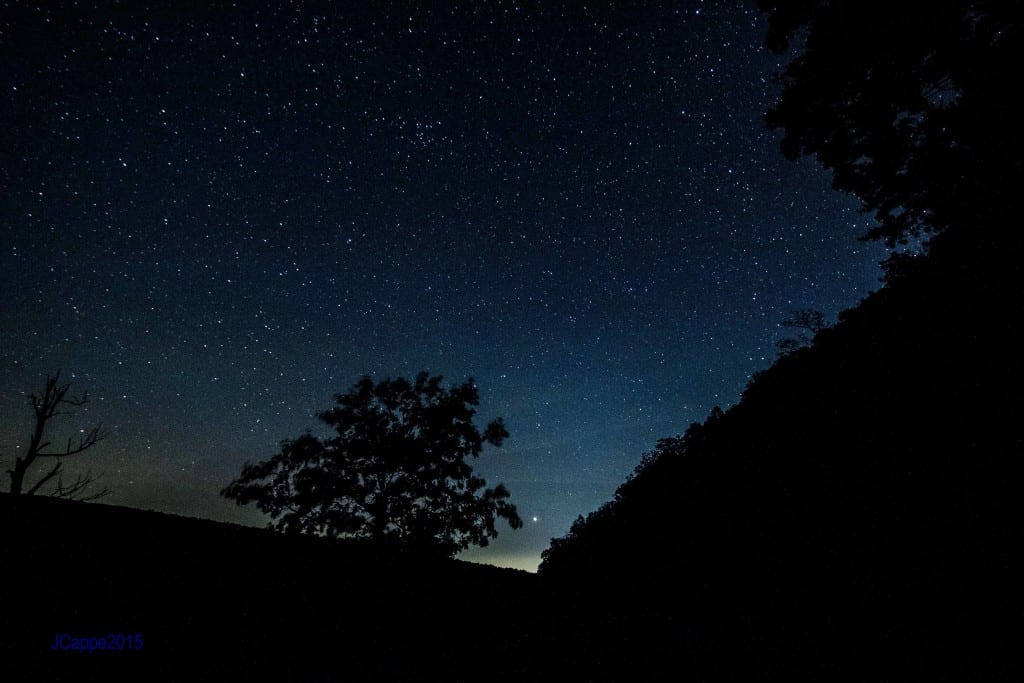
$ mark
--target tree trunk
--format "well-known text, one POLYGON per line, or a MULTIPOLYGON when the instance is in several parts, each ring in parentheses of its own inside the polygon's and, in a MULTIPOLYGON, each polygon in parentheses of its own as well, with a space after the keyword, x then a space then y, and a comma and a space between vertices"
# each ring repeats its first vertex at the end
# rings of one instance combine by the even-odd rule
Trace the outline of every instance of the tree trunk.
POLYGON ((28 465, 28 461, 16 457, 14 469, 9 472, 11 480, 10 494, 17 495, 22 493, 23 481, 28 465))

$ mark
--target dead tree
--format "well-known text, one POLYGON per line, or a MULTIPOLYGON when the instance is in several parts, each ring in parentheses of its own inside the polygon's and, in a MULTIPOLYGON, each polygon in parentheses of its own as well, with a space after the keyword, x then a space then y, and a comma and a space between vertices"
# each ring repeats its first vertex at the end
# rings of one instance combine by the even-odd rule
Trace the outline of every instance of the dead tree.
POLYGON ((827 327, 823 313, 813 309, 790 310, 790 316, 780 324, 787 328, 799 330, 795 336, 782 339, 776 344, 780 356, 788 355, 809 345, 816 334, 827 327))
POLYGON ((85 489, 100 478, 87 471, 65 485, 63 478, 63 459, 83 455, 107 436, 100 423, 85 433, 76 441, 69 437, 63 449, 52 450, 52 443, 46 439, 46 431, 52 418, 69 413, 60 411, 62 407, 77 408, 89 403, 86 392, 79 399, 68 395, 72 383, 59 384, 60 371, 47 379, 43 395, 30 394, 28 398, 35 415, 34 429, 26 453, 20 457, 15 457, 14 469, 7 471, 11 481, 10 494, 34 495, 49 482, 54 482, 54 487, 48 494, 55 497, 82 500, 93 500, 111 493, 107 488, 85 495, 85 489), (37 460, 52 462, 52 467, 34 484, 26 488, 25 475, 37 460))

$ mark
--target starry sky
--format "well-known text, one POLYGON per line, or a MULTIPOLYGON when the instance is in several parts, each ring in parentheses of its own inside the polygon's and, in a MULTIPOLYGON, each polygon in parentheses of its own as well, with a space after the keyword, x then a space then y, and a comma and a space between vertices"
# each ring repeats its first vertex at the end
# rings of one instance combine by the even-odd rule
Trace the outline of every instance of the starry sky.
POLYGON ((475 462, 489 484, 506 483, 526 525, 463 558, 533 570, 550 539, 605 501, 660 437, 676 435, 714 407, 734 404, 752 373, 771 364, 790 309, 820 308, 830 320, 878 285, 880 248, 857 241, 868 220, 813 161, 787 162, 761 119, 778 89, 771 78, 783 62, 763 49, 764 18, 743 2, 569 3, 483 1, 422 3, 96 3, 0 3, 0 232, 0 466, 26 446, 32 416, 23 396, 59 367, 91 403, 53 426, 57 438, 102 420, 111 436, 69 471, 94 470, 113 491, 103 502, 258 525, 266 519, 217 495, 246 462, 269 458, 282 440, 319 427, 315 416, 364 374, 380 379, 428 370, 458 384, 472 375, 481 390, 478 425, 502 415, 512 437, 475 462))

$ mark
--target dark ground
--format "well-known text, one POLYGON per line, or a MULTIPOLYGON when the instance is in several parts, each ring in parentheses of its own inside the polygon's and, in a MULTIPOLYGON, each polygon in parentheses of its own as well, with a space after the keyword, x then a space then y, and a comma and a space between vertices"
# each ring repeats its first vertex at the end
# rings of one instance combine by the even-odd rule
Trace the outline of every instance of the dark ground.
POLYGON ((0 494, 0 526, 4 539, 3 568, 6 609, 2 620, 3 666, 18 673, 8 680, 239 680, 245 678, 288 680, 419 680, 435 672, 459 679, 463 672, 496 672, 500 680, 517 669, 518 651, 532 635, 521 626, 527 622, 538 578, 528 573, 460 562, 429 562, 371 550, 361 545, 283 536, 262 530, 117 507, 40 498, 15 499, 0 494), (57 633, 102 637, 108 634, 143 634, 143 650, 82 654, 49 650, 57 633))

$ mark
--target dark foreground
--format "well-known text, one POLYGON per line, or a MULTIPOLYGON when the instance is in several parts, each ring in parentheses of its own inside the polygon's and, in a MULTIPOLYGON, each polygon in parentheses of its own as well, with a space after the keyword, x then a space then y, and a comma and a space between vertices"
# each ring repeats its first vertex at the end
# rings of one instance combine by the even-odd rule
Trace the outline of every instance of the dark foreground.
POLYGON ((530 622, 536 575, 467 563, 417 560, 356 545, 286 537, 262 530, 110 506, 43 499, 15 499, 5 494, 0 495, 0 532, 5 540, 0 569, 5 593, 0 635, 5 680, 373 680, 417 680, 437 674, 449 680, 517 678, 523 648, 531 636, 522 625, 530 622), (79 638, 94 638, 115 649, 104 650, 79 638), (90 653, 71 648, 96 648, 90 653))
POLYGON ((285 680, 289 681, 862 680, 1019 680, 1024 649, 1024 434, 1017 396, 1023 375, 1018 330, 1024 326, 1019 267, 985 253, 967 266, 963 257, 921 271, 870 297, 807 347, 788 354, 751 382, 739 404, 691 429, 621 487, 613 500, 551 546, 540 575, 464 563, 412 557, 354 544, 278 535, 267 531, 108 506, 0 495, 1 680, 285 680), (51 649, 62 633, 71 638, 141 637, 143 648, 90 653, 51 649))

